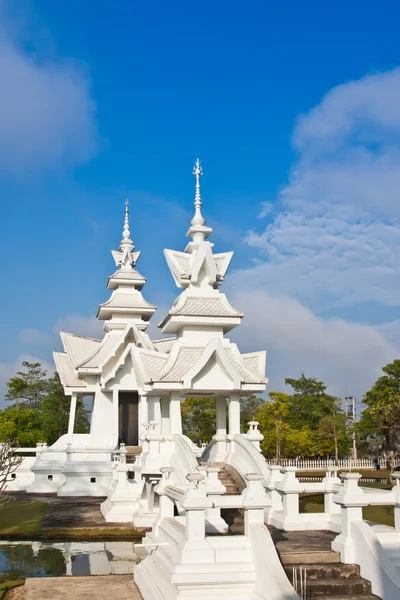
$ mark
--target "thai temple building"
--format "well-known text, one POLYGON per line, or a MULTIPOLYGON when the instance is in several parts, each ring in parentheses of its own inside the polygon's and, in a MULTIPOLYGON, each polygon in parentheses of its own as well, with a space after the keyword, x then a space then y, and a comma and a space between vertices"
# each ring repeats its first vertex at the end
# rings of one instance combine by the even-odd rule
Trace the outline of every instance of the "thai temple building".
POLYGON ((240 324, 243 314, 232 306, 220 289, 234 252, 214 254, 212 243, 208 239, 212 231, 206 224, 201 212, 200 179, 202 169, 198 160, 195 167, 196 182, 195 213, 186 237, 191 238, 184 251, 165 250, 166 261, 177 286, 182 290, 168 313, 159 324, 162 333, 175 336, 152 341, 146 332, 150 319, 157 309, 141 295, 146 279, 135 269, 141 252, 135 250, 130 231, 128 205, 126 201, 124 229, 118 251, 111 251, 118 269, 108 279, 107 288, 112 292, 109 300, 98 307, 97 318, 104 322, 105 337, 101 340, 61 332, 64 353, 54 352, 54 360, 66 394, 71 397, 70 425, 66 441, 78 448, 115 450, 122 441, 128 446, 137 447, 150 422, 155 423, 154 430, 165 436, 182 433, 180 402, 185 396, 211 396, 217 399, 217 434, 221 441, 220 458, 224 459, 224 437, 226 433, 226 402, 228 401, 229 433, 240 433, 240 396, 263 392, 265 388, 265 352, 244 354, 224 336, 240 324), (90 435, 73 434, 75 410, 77 396, 94 395, 90 435))
POLYGON ((71 398, 68 432, 51 447, 38 443, 34 458, 25 459, 9 489, 56 493, 60 496, 99 496, 104 520, 114 523, 129 523, 148 530, 141 544, 135 546, 142 559, 134 568, 134 580, 144 600, 223 600, 294 600, 325 597, 314 578, 325 570, 318 564, 311 568, 308 593, 301 569, 299 588, 295 568, 283 568, 268 526, 288 532, 331 531, 332 545, 322 558, 339 582, 331 582, 329 595, 333 598, 396 600, 400 592, 400 474, 394 476, 398 484, 391 490, 364 489, 359 485, 360 473, 342 473, 340 479, 335 466, 329 466, 323 480, 310 483, 299 480, 296 466, 269 464, 260 452, 261 435, 256 421, 251 421, 247 433, 240 432, 240 399, 266 391, 266 352, 244 353, 226 336, 241 323, 244 314, 231 304, 221 288, 234 253, 215 253, 211 239, 212 230, 203 218, 200 182, 202 171, 199 159, 194 167, 195 182, 194 215, 186 235, 189 240, 184 250, 164 250, 167 264, 180 293, 159 325, 163 338, 152 340, 146 331, 156 309, 142 294, 147 279, 136 269, 141 253, 135 250, 130 228, 128 201, 119 250, 111 252, 117 268, 107 281, 110 298, 98 307, 97 318, 104 323, 102 340, 61 332, 63 352, 54 352, 54 361, 66 395, 71 398), (182 432, 181 403, 185 397, 209 397, 216 401, 215 433, 205 448, 199 448, 182 432), (394 528, 363 521, 362 507, 379 504, 394 506, 394 528), (77 399, 90 396, 94 399, 89 434, 74 433, 77 399), (323 513, 300 513, 300 495, 306 492, 324 494, 323 513), (238 510, 243 522, 243 534, 231 535, 226 511, 238 510), (350 594, 343 594, 344 579, 350 594), (359 571, 345 568, 359 564, 359 571))

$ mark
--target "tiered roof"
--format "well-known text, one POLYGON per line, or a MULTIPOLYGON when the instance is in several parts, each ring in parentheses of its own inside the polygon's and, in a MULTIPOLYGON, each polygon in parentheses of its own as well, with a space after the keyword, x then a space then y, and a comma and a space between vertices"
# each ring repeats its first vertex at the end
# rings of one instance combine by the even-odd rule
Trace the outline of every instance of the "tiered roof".
POLYGON ((98 318, 106 321, 104 338, 100 340, 65 333, 61 334, 64 352, 54 354, 55 362, 65 389, 92 392, 98 389, 111 389, 123 372, 131 370, 132 384, 148 393, 161 394, 175 389, 186 395, 194 390, 206 393, 234 390, 244 393, 260 392, 265 388, 265 352, 241 354, 236 346, 223 336, 226 332, 240 324, 243 314, 234 308, 219 288, 228 269, 233 253, 213 254, 213 243, 207 240, 212 230, 206 225, 201 213, 200 178, 203 170, 197 159, 194 170, 196 180, 195 213, 187 235, 192 238, 183 252, 165 250, 167 261, 177 286, 183 290, 160 325, 164 333, 176 333, 177 337, 151 341, 145 330, 155 308, 144 299, 141 292, 146 279, 134 269, 141 253, 135 252, 129 229, 128 203, 126 207, 123 237, 119 250, 112 254, 119 269, 109 278, 107 288, 113 291, 110 299, 99 307, 98 318), (212 382, 207 376, 212 370, 214 374, 212 382))
POLYGON ((146 279, 134 268, 142 252, 134 252, 134 244, 130 237, 129 218, 129 204, 126 200, 125 207, 125 218, 121 244, 118 251, 111 251, 116 264, 119 268, 114 274, 109 277, 107 288, 114 291, 108 301, 100 305, 97 315, 98 319, 107 321, 104 327, 106 332, 117 329, 122 330, 131 320, 135 320, 137 326, 141 329, 146 329, 149 320, 157 308, 143 298, 141 291, 146 279))

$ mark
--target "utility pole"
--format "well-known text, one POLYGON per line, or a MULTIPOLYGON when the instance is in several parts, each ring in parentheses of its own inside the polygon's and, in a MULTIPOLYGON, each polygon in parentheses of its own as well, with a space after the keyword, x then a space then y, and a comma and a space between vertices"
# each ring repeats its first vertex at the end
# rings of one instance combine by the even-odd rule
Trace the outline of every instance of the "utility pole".
POLYGON ((352 435, 353 445, 353 460, 357 460, 357 456, 356 437, 354 426, 356 421, 356 398, 353 396, 346 396, 345 399, 345 412, 348 422, 351 421, 353 429, 352 435), (348 415, 350 411, 351 416, 348 415))

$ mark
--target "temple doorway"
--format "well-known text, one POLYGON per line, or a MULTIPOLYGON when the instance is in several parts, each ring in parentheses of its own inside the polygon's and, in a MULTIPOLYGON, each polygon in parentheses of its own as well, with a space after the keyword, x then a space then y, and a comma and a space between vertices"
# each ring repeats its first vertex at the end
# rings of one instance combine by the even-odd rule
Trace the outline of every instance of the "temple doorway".
POLYGON ((123 442, 128 446, 138 446, 138 392, 119 392, 119 443, 123 442))

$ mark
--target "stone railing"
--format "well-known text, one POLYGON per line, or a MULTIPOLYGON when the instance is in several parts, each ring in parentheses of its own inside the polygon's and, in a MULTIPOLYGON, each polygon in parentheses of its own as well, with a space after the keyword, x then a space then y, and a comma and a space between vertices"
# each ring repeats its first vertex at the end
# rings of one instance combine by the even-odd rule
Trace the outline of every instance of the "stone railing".
POLYGON ((300 530, 325 530, 340 531, 340 507, 334 503, 334 497, 341 487, 341 482, 337 475, 337 467, 328 468, 325 476, 321 482, 314 482, 310 483, 300 482, 296 475, 296 467, 288 467, 272 466, 270 479, 263 483, 269 500, 269 505, 265 512, 265 520, 267 524, 289 531, 300 530), (324 511, 316 513, 300 513, 300 494, 324 494, 324 511))
POLYGON ((218 467, 200 466, 197 471, 187 474, 185 486, 173 483, 173 469, 169 467, 162 468, 162 481, 155 487, 159 497, 160 515, 151 532, 147 533, 141 545, 150 554, 134 569, 134 578, 144 600, 155 598, 164 599, 178 597, 180 590, 184 589, 186 594, 194 598, 225 596, 233 600, 250 600, 255 597, 266 600, 299 599, 286 576, 269 533, 264 524, 264 511, 267 505, 265 492, 261 482, 263 476, 249 472, 245 476, 246 487, 242 494, 225 496, 218 480, 218 467), (244 513, 244 536, 218 535, 206 536, 211 515, 218 516, 221 508, 241 508, 244 513), (176 504, 185 511, 182 516, 174 516, 176 504), (160 581, 164 582, 162 586, 156 584, 160 581))
POLYGON ((368 488, 359 488, 359 481, 362 476, 358 473, 347 473, 342 475, 344 485, 334 497, 334 501, 341 509, 341 532, 332 543, 332 549, 340 552, 342 562, 359 564, 361 575, 371 581, 372 592, 385 600, 397 600, 400 596, 400 475, 395 473, 396 484, 391 491, 368 488), (394 506, 394 527, 372 523, 363 519, 362 509, 367 506, 394 506))
MULTIPOLYGON (((353 458, 341 459, 339 460, 337 465, 333 459, 287 459, 283 458, 278 461, 274 459, 267 459, 267 463, 272 465, 277 464, 282 467, 291 466, 295 466, 299 470, 324 470, 329 467, 337 466, 339 469, 375 469, 374 459, 370 458, 352 459, 353 458)), ((386 463, 384 459, 380 459, 379 464, 382 469, 386 468, 386 463)))

